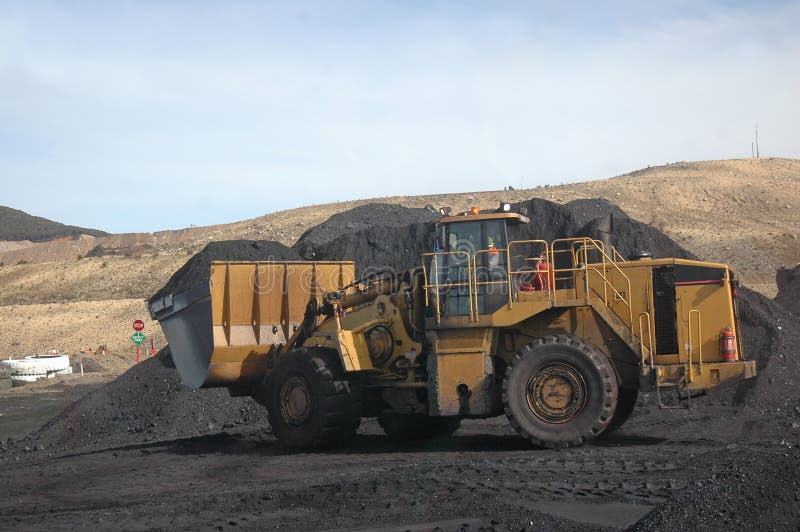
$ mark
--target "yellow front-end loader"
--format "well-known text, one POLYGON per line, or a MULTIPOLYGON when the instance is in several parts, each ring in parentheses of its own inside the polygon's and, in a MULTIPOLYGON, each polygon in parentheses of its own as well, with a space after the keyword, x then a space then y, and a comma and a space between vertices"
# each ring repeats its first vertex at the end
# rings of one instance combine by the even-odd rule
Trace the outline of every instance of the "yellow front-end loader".
POLYGON ((381 271, 357 280, 353 262, 212 262, 209 283, 149 302, 150 314, 159 320, 169 342, 174 362, 185 384, 191 387, 227 387, 233 395, 250 395, 267 408, 274 434, 288 450, 307 450, 343 444, 353 437, 362 417, 376 417, 388 436, 399 439, 418 439, 451 434, 464 418, 486 418, 505 414, 514 428, 536 446, 559 448, 577 445, 619 428, 632 413, 640 390, 661 392, 672 389, 686 398, 720 385, 733 383, 756 376, 755 361, 744 358, 734 273, 724 264, 643 255, 625 260, 611 246, 587 237, 554 240, 509 240, 509 229, 530 220, 505 204, 493 213, 470 212, 438 219, 433 249, 421 257, 419 267, 403 272, 381 271))

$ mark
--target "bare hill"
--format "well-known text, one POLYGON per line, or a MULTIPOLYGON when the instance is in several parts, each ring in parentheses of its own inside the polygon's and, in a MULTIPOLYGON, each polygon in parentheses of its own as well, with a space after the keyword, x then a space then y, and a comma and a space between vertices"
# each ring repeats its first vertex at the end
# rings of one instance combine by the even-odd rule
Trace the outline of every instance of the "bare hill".
POLYGON ((42 217, 34 216, 19 210, 4 206, 0 206, 0 241, 20 241, 41 242, 66 237, 77 237, 81 235, 100 236, 107 236, 108 233, 98 230, 65 225, 42 217))
POLYGON ((193 232, 180 239, 174 237, 154 244, 154 249, 161 253, 190 253, 198 251, 211 240, 249 239, 256 240, 275 240, 289 246, 294 245, 302 234, 336 214, 363 205, 377 202, 413 208, 448 205, 457 210, 465 210, 474 205, 493 209, 501 201, 517 202, 540 198, 563 204, 580 199, 600 198, 613 202, 633 218, 653 226, 663 232, 681 246, 700 258, 731 264, 748 286, 772 298, 776 293, 775 273, 779 267, 794 267, 800 260, 800 160, 771 158, 715 161, 683 162, 643 169, 609 179, 521 190, 504 190, 420 196, 399 196, 307 206, 275 213, 233 224, 203 228, 191 228, 193 232))
POLYGON ((171 231, 110 236, 66 243, 48 242, 6 251, 0 251, 0 311, 0 321, 6 324, 6 333, 0 336, 0 356, 60 345, 70 351, 102 342, 124 349, 130 345, 126 332, 130 321, 147 314, 141 301, 163 285, 182 264, 211 241, 239 239, 274 240, 291 247, 306 232, 338 213, 374 202, 414 208, 448 205, 459 211, 474 205, 492 209, 501 201, 519 202, 538 197, 559 203, 600 198, 613 202, 633 218, 654 226, 696 257, 732 264, 746 285, 772 298, 776 294, 775 273, 779 267, 793 268, 800 260, 800 160, 772 158, 681 163, 643 169, 609 179, 522 190, 504 190, 421 196, 398 196, 301 207, 231 224, 171 231), (72 314, 85 310, 76 302, 87 301, 93 310, 91 320, 79 319, 69 326, 72 314), (14 334, 20 323, 25 325, 25 335, 14 334), (56 341, 58 336, 71 339, 66 345, 56 341), (76 259, 89 253, 95 257, 76 259))

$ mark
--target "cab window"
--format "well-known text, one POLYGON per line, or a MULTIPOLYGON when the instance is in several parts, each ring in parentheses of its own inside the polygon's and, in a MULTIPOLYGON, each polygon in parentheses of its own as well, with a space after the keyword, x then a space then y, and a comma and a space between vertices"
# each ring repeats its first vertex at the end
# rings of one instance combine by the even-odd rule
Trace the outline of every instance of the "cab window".
POLYGON ((476 221, 472 222, 451 223, 448 227, 448 251, 453 252, 465 252, 472 256, 476 250, 483 249, 481 245, 481 222, 476 221))
POLYGON ((469 314, 470 306, 469 293, 470 269, 474 267, 472 274, 472 282, 476 283, 474 292, 478 312, 482 314, 494 312, 507 300, 507 274, 505 249, 507 245, 506 227, 503 220, 460 221, 446 225, 446 253, 441 262, 440 281, 451 286, 440 300, 442 304, 442 314, 446 316, 460 316, 469 314))
POLYGON ((448 251, 460 251, 467 252, 472 256, 477 250, 505 249, 507 244, 506 229, 504 220, 487 220, 483 221, 456 222, 448 224, 447 232, 448 244, 448 251))

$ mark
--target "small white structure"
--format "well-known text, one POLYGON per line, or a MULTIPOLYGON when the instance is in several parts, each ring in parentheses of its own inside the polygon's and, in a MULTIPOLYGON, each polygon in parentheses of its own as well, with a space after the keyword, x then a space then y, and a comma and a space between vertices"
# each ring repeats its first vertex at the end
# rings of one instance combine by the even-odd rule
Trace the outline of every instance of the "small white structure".
POLYGON ((50 378, 58 375, 71 374, 72 370, 69 359, 69 356, 61 354, 48 354, 44 355, 34 355, 28 356, 22 359, 12 359, 0 361, 0 366, 4 366, 10 374, 11 382, 12 386, 19 386, 42 379, 50 378))

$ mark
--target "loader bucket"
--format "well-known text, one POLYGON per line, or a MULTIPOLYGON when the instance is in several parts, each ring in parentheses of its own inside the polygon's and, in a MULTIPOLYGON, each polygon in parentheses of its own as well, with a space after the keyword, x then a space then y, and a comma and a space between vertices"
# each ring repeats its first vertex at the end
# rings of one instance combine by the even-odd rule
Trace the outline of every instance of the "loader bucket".
POLYGON ((354 280, 354 262, 212 262, 209 282, 150 302, 149 309, 152 318, 158 320, 169 344, 175 366, 184 384, 190 388, 213 387, 245 388, 259 382, 272 366, 274 354, 293 334, 303 321, 307 303, 313 296, 321 304, 325 292, 339 290, 354 280))

